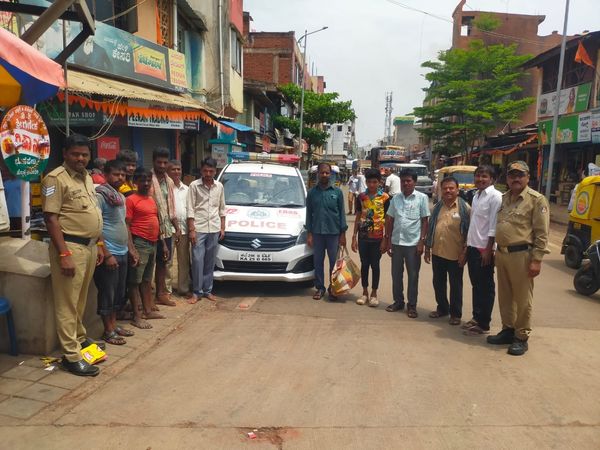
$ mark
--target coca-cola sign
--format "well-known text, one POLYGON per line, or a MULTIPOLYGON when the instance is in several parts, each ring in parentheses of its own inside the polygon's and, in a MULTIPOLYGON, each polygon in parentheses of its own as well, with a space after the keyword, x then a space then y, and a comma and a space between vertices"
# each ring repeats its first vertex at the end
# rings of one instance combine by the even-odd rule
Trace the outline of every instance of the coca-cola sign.
POLYGON ((99 158, 105 158, 107 161, 115 159, 117 154, 120 149, 120 142, 118 137, 113 137, 103 136, 105 137, 98 138, 96 142, 97 144, 97 154, 99 158))

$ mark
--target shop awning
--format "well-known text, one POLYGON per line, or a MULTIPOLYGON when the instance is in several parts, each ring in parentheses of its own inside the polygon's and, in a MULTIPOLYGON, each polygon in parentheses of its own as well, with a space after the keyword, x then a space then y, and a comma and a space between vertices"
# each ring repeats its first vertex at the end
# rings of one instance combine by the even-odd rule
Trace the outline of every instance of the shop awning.
POLYGON ((254 129, 253 128, 246 125, 235 122, 224 120, 219 120, 219 124, 220 123, 224 125, 237 131, 243 132, 254 131, 254 129))
POLYGON ((123 82, 85 73, 80 72, 73 70, 68 70, 67 80, 69 92, 78 92, 140 100, 172 106, 185 108, 198 109, 211 112, 206 106, 191 97, 180 95, 167 93, 123 82))

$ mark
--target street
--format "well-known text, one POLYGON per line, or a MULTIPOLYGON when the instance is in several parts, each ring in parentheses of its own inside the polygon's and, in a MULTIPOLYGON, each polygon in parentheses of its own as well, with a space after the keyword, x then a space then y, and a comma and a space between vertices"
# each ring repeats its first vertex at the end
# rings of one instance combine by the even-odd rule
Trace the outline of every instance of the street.
MULTIPOLYGON (((600 365, 600 295, 581 297, 572 288, 572 271, 564 266, 557 244, 562 237, 553 233, 551 251, 536 287, 533 335, 527 355, 519 358, 508 356, 504 347, 492 348, 483 339, 463 336, 459 328, 449 326, 446 319, 430 320, 426 314, 434 308, 430 266, 422 265, 418 320, 410 320, 405 314, 384 312, 391 292, 390 259, 385 255, 380 299, 384 302, 376 309, 353 304, 360 287, 355 288, 344 304, 311 300, 311 288, 282 284, 228 283, 217 286, 220 300, 216 306, 201 301, 178 322, 169 320, 168 331, 154 345, 136 345, 138 334, 126 347, 138 347, 112 366, 108 366, 97 379, 87 380, 72 392, 25 421, 0 416, 2 448, 65 448, 69 447, 151 449, 172 448, 238 449, 243 448, 314 449, 422 448, 597 448, 600 444, 600 389, 596 380, 600 365), (255 432, 257 439, 249 439, 248 432, 255 432)), ((470 319, 470 287, 466 273, 464 320, 470 319)), ((493 331, 500 325, 498 311, 495 307, 493 331)))

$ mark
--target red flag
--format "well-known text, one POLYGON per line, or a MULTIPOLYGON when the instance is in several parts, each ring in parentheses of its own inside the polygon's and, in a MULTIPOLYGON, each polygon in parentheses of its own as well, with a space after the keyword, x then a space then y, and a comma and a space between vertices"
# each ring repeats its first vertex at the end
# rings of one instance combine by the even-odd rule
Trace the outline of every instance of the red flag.
POLYGON ((577 51, 575 55, 575 61, 578 63, 582 63, 587 65, 593 68, 594 66, 592 61, 581 41, 579 41, 577 51))

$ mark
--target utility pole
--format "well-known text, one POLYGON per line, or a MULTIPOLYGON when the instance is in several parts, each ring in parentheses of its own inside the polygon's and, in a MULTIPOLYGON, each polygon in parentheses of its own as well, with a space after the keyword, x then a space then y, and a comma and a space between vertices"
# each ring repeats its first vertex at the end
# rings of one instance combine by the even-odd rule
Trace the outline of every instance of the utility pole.
POLYGON ((569 8, 569 0, 566 0, 563 31, 560 54, 557 83, 555 107, 554 111, 551 135, 551 139, 548 166, 548 170, 545 193, 546 198, 550 201, 550 198, 552 190, 552 181, 554 161, 557 136, 557 130, 560 106, 560 101, 563 75, 565 54, 566 48, 567 31, 569 8))
POLYGON ((393 92, 386 92, 385 120, 384 139, 384 145, 389 145, 392 143, 391 140, 392 113, 393 108, 392 107, 392 100, 393 92))

